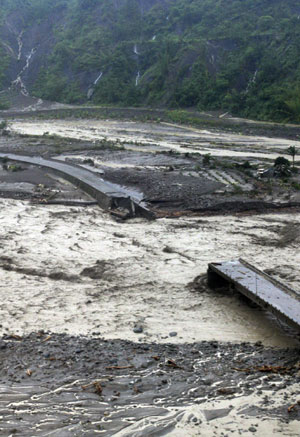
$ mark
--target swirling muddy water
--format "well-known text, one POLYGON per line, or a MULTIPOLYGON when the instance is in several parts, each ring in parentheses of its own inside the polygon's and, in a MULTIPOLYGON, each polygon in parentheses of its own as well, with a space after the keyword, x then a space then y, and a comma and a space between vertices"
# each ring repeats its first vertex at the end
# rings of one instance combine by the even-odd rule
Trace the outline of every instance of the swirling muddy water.
MULTIPOLYGON (((289 352, 299 345, 294 334, 261 309, 252 307, 238 296, 209 291, 204 283, 208 263, 243 258, 300 292, 300 252, 297 238, 285 245, 278 244, 281 230, 288 225, 300 226, 300 214, 270 214, 266 215, 159 219, 153 222, 135 219, 120 223, 97 207, 83 208, 48 205, 35 205, 17 200, 0 199, 0 320, 0 376, 0 434, 4 437, 15 435, 69 437, 93 436, 138 437, 169 435, 173 437, 247 435, 295 437, 299 435, 299 415, 296 410, 288 414, 288 407, 297 402, 299 376, 295 373, 284 376, 251 372, 253 366, 270 364, 295 366, 298 352, 289 352), (199 275, 197 290, 189 285, 199 275)), ((197 132, 177 127, 106 121, 63 121, 35 122, 11 122, 12 130, 35 135, 46 133, 95 141, 104 137, 118 141, 129 148, 166 149, 218 153, 272 158, 292 143, 285 140, 247 137, 228 137, 228 147, 221 148, 211 142, 217 135, 207 131, 197 132), (244 140, 248 151, 240 151, 244 140)))
MULTIPOLYGON (((274 246, 279 231, 291 218, 287 215, 254 216, 241 219, 234 217, 218 217, 202 219, 158 220, 153 223, 134 221, 118 224, 98 209, 80 210, 55 207, 34 206, 24 203, 2 199, 3 206, 1 214, 5 231, 3 251, 10 259, 10 268, 3 271, 3 289, 9 285, 18 290, 17 295, 5 302, 2 330, 9 329, 12 322, 17 333, 31 332, 32 325, 39 329, 55 327, 55 331, 88 334, 96 331, 107 338, 137 339, 132 330, 135 323, 143 323, 143 338, 152 341, 167 342, 169 332, 178 332, 172 341, 181 342, 216 339, 222 341, 263 341, 266 345, 280 346, 294 341, 285 335, 275 321, 259 310, 250 308, 233 296, 222 296, 207 292, 192 294, 187 285, 198 275, 205 274, 208 263, 242 257, 260 268, 273 270, 275 275, 299 289, 298 267, 300 258, 293 244, 283 248, 274 246), (34 296, 35 306, 23 308, 28 285, 34 296), (72 276, 72 280, 52 281, 57 271, 66 278, 72 276), (91 277, 82 275, 85 269, 95 270, 91 277), (20 275, 21 269, 32 269, 32 274, 20 275), (99 317, 99 305, 106 310, 99 317)), ((182 128, 174 125, 103 120, 74 121, 70 120, 34 121, 11 121, 12 130, 27 134, 42 135, 46 133, 95 141, 105 138, 123 143, 130 142, 129 147, 135 147, 135 141, 149 145, 156 151, 162 148, 203 151, 203 142, 217 140, 227 147, 221 150, 224 154, 249 153, 271 156, 276 148, 286 147, 291 141, 182 128), (257 153, 258 147, 268 153, 257 153), (249 150, 238 152, 243 147, 249 150)), ((299 224, 299 215, 293 215, 293 221, 299 224)), ((211 144, 212 154, 216 144, 211 144)))
MULTIPOLYGON (((237 341, 263 341, 266 345, 285 346, 293 341, 284 334, 278 325, 259 309, 253 309, 235 297, 206 291, 197 293, 191 291, 188 285, 198 275, 205 274, 208 263, 242 257, 263 269, 271 269, 290 286, 300 290, 300 276, 298 270, 300 255, 293 245, 282 248, 274 246, 279 231, 290 218, 289 214, 245 217, 210 217, 203 219, 184 218, 177 220, 161 219, 151 223, 136 219, 122 224, 116 222, 97 207, 88 209, 31 205, 17 201, 0 199, 1 238, 2 254, 0 315, 2 320, 0 329, 3 333, 13 330, 19 334, 32 332, 32 328, 87 335, 96 332, 107 338, 121 338, 135 340, 139 337, 146 341, 169 342, 169 332, 177 331, 177 336, 171 339, 177 343, 204 340, 237 341), (143 324, 143 334, 137 337, 133 330, 135 323, 143 324), (259 239, 266 241, 265 245, 256 244, 259 239), (7 289, 15 291, 7 295, 7 289)), ((299 224, 299 215, 294 215, 293 220, 299 224)))

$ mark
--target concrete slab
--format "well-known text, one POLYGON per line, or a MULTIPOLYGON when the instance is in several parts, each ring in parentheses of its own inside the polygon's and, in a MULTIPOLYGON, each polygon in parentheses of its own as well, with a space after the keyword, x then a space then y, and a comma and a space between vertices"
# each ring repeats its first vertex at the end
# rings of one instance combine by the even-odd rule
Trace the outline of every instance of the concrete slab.
POLYGON ((210 263, 208 267, 208 283, 212 288, 228 284, 232 284, 234 288, 264 308, 269 310, 292 327, 300 330, 300 294, 294 290, 277 281, 242 259, 222 262, 220 263, 210 263))
POLYGON ((107 182, 100 178, 97 174, 79 166, 52 159, 48 159, 38 156, 31 156, 19 155, 11 153, 0 153, 0 158, 6 158, 9 160, 40 166, 50 169, 59 174, 95 198, 100 206, 105 210, 121 207, 127 209, 131 216, 141 216, 150 219, 154 219, 155 217, 153 213, 138 199, 133 198, 127 193, 125 188, 117 187, 113 184, 107 182))

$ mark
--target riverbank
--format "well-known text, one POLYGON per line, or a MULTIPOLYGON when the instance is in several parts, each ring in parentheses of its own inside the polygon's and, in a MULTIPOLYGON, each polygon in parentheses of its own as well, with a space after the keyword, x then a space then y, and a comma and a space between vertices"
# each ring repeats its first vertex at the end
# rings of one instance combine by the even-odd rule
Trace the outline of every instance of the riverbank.
POLYGON ((39 167, 3 160, 0 172, 0 276, 0 435, 75 437, 102 435, 109 437, 138 437, 152 435, 225 437, 229 435, 298 436, 299 422, 299 334, 283 325, 264 310, 253 305, 231 290, 211 290, 206 286, 207 263, 242 258, 300 292, 299 262, 300 214, 297 207, 285 209, 286 204, 300 201, 296 172, 287 182, 281 179, 261 180, 256 173, 258 166, 270 167, 274 157, 284 152, 288 144, 287 139, 243 136, 163 124, 126 121, 14 120, 9 123, 8 134, 0 137, 0 150, 52 158, 85 168, 102 178, 137 191, 156 213, 157 220, 130 219, 110 214, 91 203, 92 199, 64 180, 39 167), (67 206, 70 201, 78 202, 78 206, 67 206), (272 203, 277 208, 263 208, 272 203))
POLYGON ((298 437, 300 414, 300 407, 297 403, 297 388, 300 382, 299 367, 299 350, 280 350, 265 348, 260 344, 227 344, 215 342, 205 342, 177 345, 96 339, 91 337, 60 335, 41 331, 24 337, 5 337, 0 340, 0 430, 3 437, 12 435, 33 436, 70 436, 75 437, 96 435, 126 437, 170 435, 178 437, 195 436, 253 435, 298 437))

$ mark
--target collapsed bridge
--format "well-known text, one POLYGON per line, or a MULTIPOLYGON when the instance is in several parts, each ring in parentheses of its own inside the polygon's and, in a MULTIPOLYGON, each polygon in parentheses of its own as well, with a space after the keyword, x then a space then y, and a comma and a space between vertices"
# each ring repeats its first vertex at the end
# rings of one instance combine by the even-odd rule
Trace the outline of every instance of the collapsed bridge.
POLYGON ((238 291, 262 307, 270 311, 277 317, 292 327, 300 331, 300 294, 294 290, 271 277, 242 259, 217 263, 210 263, 208 266, 208 285, 212 288, 216 288, 228 285, 232 286, 238 291))
POLYGON ((95 199, 101 208, 108 210, 112 210, 118 208, 122 208, 128 211, 128 216, 133 217, 138 216, 150 219, 155 219, 154 214, 140 201, 128 195, 122 187, 116 187, 115 185, 105 181, 93 172, 79 166, 52 159, 46 159, 40 156, 28 156, 9 153, 0 153, 0 158, 39 166, 50 169, 81 189, 95 199))

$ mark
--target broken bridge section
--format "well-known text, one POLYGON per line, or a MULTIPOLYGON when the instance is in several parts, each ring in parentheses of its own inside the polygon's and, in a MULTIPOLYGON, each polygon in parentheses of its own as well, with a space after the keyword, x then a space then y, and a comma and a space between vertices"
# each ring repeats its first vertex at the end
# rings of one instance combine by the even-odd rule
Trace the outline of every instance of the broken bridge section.
POLYGON ((0 153, 0 158, 16 161, 48 168, 57 173, 93 197, 103 209, 109 210, 121 207, 128 211, 128 215, 132 217, 139 216, 149 219, 154 219, 155 215, 142 203, 128 195, 125 189, 123 191, 121 186, 118 192, 116 186, 105 181, 94 173, 84 168, 75 165, 52 159, 48 159, 38 156, 27 156, 10 153, 0 153))
POLYGON ((231 284, 237 290, 262 307, 271 311, 276 316, 292 327, 300 330, 300 294, 271 277, 253 266, 242 259, 233 261, 229 261, 218 263, 210 263, 208 266, 208 284, 211 288, 215 288, 231 284))

